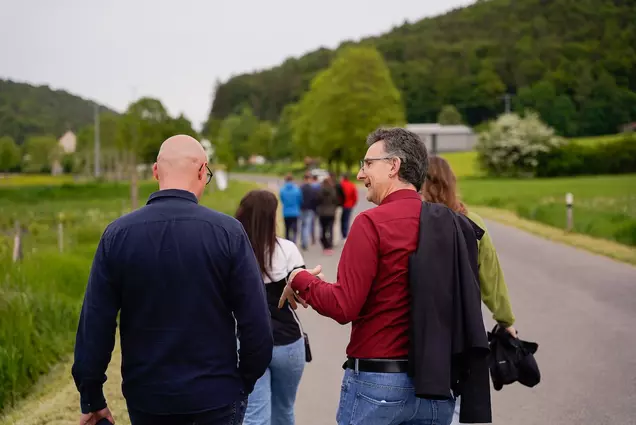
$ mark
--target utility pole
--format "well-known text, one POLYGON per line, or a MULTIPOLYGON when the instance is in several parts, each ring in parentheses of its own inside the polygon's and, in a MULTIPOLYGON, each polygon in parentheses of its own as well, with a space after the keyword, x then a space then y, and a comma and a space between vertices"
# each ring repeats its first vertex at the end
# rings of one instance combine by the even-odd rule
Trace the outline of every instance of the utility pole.
POLYGON ((505 113, 510 113, 511 109, 511 94, 507 93, 503 96, 505 103, 505 113))
POLYGON ((99 105, 95 104, 94 113, 95 117, 94 134, 94 174, 95 178, 99 178, 101 170, 100 169, 100 128, 99 123, 100 125, 99 112, 99 105))

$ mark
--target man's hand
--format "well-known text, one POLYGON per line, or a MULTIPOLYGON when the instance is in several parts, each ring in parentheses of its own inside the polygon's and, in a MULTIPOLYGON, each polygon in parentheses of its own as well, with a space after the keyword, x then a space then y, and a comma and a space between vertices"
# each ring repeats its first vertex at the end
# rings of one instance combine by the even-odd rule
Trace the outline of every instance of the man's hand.
POLYGON ((97 425, 98 421, 105 418, 113 424, 115 424, 115 421, 109 409, 105 407, 104 409, 86 414, 81 414, 80 421, 80 425, 97 425))
MULTIPOLYGON (((293 280, 297 274, 301 271, 306 269, 296 269, 291 273, 287 284, 283 291, 283 292, 279 301, 278 307, 283 308, 285 301, 289 302, 292 309, 297 310, 297 302, 300 302, 301 305, 307 309, 308 305, 291 287, 293 280)), ((323 279, 324 276, 321 272, 321 266, 319 265, 312 269, 308 269, 307 271, 318 278, 323 279)))

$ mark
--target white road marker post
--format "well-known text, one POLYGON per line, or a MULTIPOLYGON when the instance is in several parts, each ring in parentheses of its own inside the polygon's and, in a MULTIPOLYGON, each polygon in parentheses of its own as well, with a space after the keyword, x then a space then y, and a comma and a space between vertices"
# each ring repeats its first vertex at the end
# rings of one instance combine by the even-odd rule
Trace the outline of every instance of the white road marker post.
POLYGON ((573 194, 568 192, 565 197, 566 207, 566 230, 569 232, 573 230, 573 194))

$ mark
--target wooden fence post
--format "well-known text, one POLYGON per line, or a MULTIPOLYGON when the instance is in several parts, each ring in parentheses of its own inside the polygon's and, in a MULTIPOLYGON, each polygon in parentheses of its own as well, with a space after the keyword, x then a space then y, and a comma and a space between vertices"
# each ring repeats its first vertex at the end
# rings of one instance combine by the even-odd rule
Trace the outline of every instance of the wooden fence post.
POLYGON ((16 221, 15 225, 15 229, 14 243, 12 259, 14 263, 22 259, 22 243, 21 226, 19 221, 16 221))
POLYGON ((58 233, 57 231, 58 237, 58 245, 59 251, 61 254, 64 250, 64 228, 63 221, 64 217, 63 213, 60 213, 58 217, 58 233))

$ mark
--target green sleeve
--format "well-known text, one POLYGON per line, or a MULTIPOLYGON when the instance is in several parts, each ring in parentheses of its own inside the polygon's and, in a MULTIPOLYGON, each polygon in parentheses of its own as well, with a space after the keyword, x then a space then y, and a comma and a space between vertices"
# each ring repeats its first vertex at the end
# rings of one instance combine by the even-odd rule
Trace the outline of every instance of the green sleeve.
POLYGON ((483 221, 474 220, 486 231, 479 244, 479 272, 481 295, 483 302, 493 314, 493 319, 503 326, 507 327, 513 325, 515 320, 510 301, 507 286, 504 279, 504 275, 493 243, 483 221))

